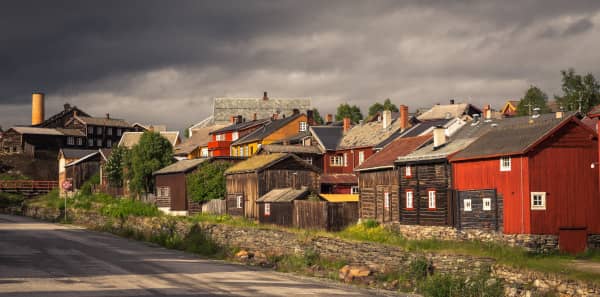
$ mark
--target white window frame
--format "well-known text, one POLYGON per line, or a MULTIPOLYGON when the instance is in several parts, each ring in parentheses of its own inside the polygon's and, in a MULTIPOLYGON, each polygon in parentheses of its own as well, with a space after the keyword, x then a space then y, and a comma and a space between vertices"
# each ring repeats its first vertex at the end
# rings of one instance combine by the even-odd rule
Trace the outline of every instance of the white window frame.
POLYGON ((83 138, 79 137, 78 137, 76 141, 78 146, 84 145, 83 144, 83 138))
POLYGON ((351 194, 359 194, 360 192, 360 188, 357 186, 352 186, 351 189, 351 194))
POLYGON ((308 126, 307 123, 308 122, 302 121, 299 124, 299 130, 300 132, 304 132, 307 131, 308 126))
POLYGON ((249 146, 245 146, 244 149, 244 155, 246 156, 250 156, 249 151, 249 146))
POLYGON ((492 199, 490 198, 483 198, 482 201, 483 206, 482 207, 484 211, 491 211, 492 207, 492 199))
POLYGON ((412 177, 412 170, 411 166, 407 165, 405 168, 405 177, 412 177))
POLYGON ((265 203, 264 206, 264 215, 266 216, 270 216, 271 214, 271 207, 270 203, 265 203))
POLYGON ((390 196, 389 192, 385 191, 387 192, 384 192, 384 207, 385 209, 389 209, 390 207, 390 196))
POLYGON ((236 195, 236 207, 238 208, 242 208, 242 203, 243 197, 242 195, 238 195, 237 197, 236 195))
POLYGON ((365 159, 364 151, 359 151, 358 154, 358 163, 359 165, 363 163, 365 159))
POLYGON ((464 210, 465 212, 469 211, 468 212, 472 211, 472 200, 470 199, 464 199, 464 203, 463 201, 464 206, 464 210))
POLYGON ((166 186, 160 186, 162 187, 157 187, 157 196, 160 198, 169 198, 170 196, 170 187, 166 186))
POLYGON ((334 155, 330 157, 330 166, 335 167, 343 167, 344 165, 344 156, 342 155, 334 155))
POLYGON ((313 163, 313 158, 311 157, 307 157, 303 159, 305 160, 303 161, 307 162, 307 163, 312 165, 313 163))
POLYGON ((414 194, 413 190, 408 190, 405 192, 406 202, 406 209, 414 209, 414 194))
POLYGON ((436 191, 434 190, 428 190, 428 209, 436 209, 436 191))
POLYGON ((503 172, 507 172, 511 171, 511 167, 512 163, 511 157, 501 157, 499 163, 500 161, 500 171, 503 172))
POLYGON ((216 137, 216 141, 224 141, 225 139, 225 134, 224 134, 220 133, 222 134, 217 134, 216 137))
POLYGON ((531 192, 531 210, 546 210, 546 199, 547 193, 545 192, 531 192), (540 197, 540 203, 536 203, 536 197, 540 197))
POLYGON ((238 131, 234 131, 233 133, 232 131, 232 141, 234 141, 238 139, 239 137, 239 133, 238 131))

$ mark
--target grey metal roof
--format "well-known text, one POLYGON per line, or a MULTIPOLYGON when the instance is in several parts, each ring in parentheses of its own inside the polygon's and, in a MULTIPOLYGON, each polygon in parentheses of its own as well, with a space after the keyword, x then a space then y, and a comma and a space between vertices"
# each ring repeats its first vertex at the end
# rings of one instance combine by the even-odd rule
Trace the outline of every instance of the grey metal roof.
POLYGON ((248 121, 244 122, 230 125, 223 128, 219 129, 209 132, 209 134, 217 134, 230 131, 237 131, 241 130, 255 126, 260 125, 267 123, 270 119, 260 119, 256 120, 248 121))
POLYGON ((312 134, 323 147, 326 151, 336 150, 339 143, 343 136, 343 127, 337 126, 311 126, 310 130, 312 134))
POLYGON ((127 122, 121 119, 105 118, 88 117, 80 116, 76 116, 77 120, 78 119, 84 123, 90 125, 104 126, 115 127, 131 127, 131 125, 127 122))
POLYGON ((257 202, 267 202, 271 203, 276 202, 291 202, 297 199, 301 199, 307 196, 309 193, 308 189, 305 187, 300 188, 302 189, 286 188, 274 189, 257 199, 257 202))
POLYGON ((99 152, 98 149, 80 149, 62 148, 61 151, 63 156, 67 159, 78 159, 87 156, 96 152, 99 152))
POLYGON ((314 146, 289 145, 284 145, 270 144, 268 145, 262 145, 259 151, 263 151, 271 153, 290 153, 311 154, 321 154, 322 152, 318 147, 314 146))
POLYGON ((493 155, 505 155, 519 153, 524 153, 533 144, 544 137, 549 132, 555 128, 573 119, 573 115, 557 119, 554 114, 546 114, 530 122, 526 121, 520 121, 513 125, 509 125, 492 129, 474 141, 467 147, 455 155, 452 159, 465 159, 493 155))
POLYGON ((311 98, 270 98, 264 101, 262 97, 257 98, 214 98, 213 122, 219 124, 231 122, 229 117, 239 115, 247 119, 252 119, 255 113, 258 119, 270 118, 274 114, 279 114, 280 117, 284 115, 288 116, 292 115, 294 109, 305 111, 312 108, 311 102, 311 98))
POLYGON ((59 131, 55 129, 49 128, 26 127, 21 127, 17 126, 18 127, 14 127, 10 128, 21 134, 38 135, 48 135, 63 136, 64 134, 59 131))
POLYGON ((181 160, 165 167, 157 171, 153 172, 153 175, 169 174, 176 173, 183 173, 187 172, 196 168, 208 159, 193 159, 189 160, 181 160))
POLYGON ((231 145, 236 145, 243 144, 260 140, 288 124, 289 123, 295 120, 304 114, 296 114, 285 118, 275 120, 271 120, 270 122, 263 126, 257 129, 251 133, 231 143, 231 145))

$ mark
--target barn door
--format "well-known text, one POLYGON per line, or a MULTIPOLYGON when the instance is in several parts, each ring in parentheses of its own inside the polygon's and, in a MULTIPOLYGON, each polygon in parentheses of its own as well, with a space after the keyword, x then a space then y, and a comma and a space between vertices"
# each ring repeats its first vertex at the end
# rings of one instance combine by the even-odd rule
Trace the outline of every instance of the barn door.
POLYGON ((587 229, 584 227, 561 227, 559 231, 559 247, 560 251, 565 252, 572 254, 576 254, 584 252, 587 246, 587 229))

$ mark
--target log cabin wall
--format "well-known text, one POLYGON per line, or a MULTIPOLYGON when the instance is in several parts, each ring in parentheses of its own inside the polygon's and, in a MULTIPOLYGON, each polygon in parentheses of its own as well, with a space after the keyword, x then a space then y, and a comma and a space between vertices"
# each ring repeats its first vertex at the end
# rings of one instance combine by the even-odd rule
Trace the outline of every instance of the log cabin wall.
POLYGON ((236 215, 243 215, 250 218, 257 218, 258 212, 256 205, 256 201, 259 197, 258 182, 258 175, 254 172, 249 173, 239 173, 228 175, 226 176, 227 202, 227 210, 229 214, 236 215), (242 195, 243 203, 242 210, 237 208, 237 195, 242 195))
POLYGON ((370 171, 360 172, 359 177, 360 200, 359 205, 359 213, 361 219, 374 219, 380 222, 398 222, 400 218, 399 183, 399 171, 396 169, 386 169, 384 170, 370 171), (385 194, 387 191, 389 198, 388 204, 385 200, 385 194))

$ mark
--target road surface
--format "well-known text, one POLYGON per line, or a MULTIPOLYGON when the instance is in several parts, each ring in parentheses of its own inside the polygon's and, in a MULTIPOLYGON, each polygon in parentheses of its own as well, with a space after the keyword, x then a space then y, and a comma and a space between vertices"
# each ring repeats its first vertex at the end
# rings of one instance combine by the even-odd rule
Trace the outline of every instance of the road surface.
POLYGON ((321 281, 218 261, 202 259, 197 256, 107 234, 74 227, 41 222, 27 218, 0 214, 0 297, 89 297, 112 296, 313 296, 371 296, 372 292, 321 281))

